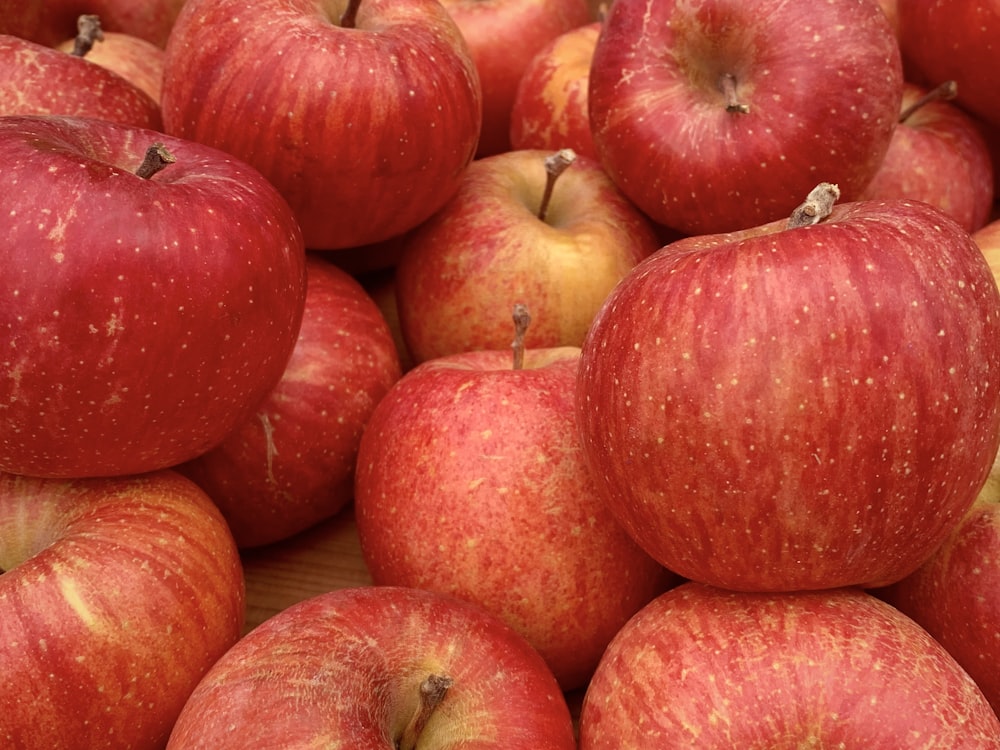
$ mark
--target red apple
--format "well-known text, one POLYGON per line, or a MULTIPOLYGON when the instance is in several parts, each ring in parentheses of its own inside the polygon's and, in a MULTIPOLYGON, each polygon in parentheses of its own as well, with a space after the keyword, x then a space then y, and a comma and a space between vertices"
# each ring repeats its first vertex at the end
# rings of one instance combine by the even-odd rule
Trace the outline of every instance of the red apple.
POLYGON ((163 48, 184 0, 0 0, 0 32, 23 37, 53 47, 74 33, 78 16, 85 13, 100 15, 105 29, 137 36, 163 48))
POLYGON ((137 127, 159 130, 163 127, 159 104, 132 82, 105 67, 88 60, 14 36, 0 34, 0 116, 20 114, 51 114, 94 117, 137 127))
POLYGON ((994 709, 1000 715, 1000 638, 997 634, 997 624, 1000 620, 1000 461, 995 461, 990 477, 972 508, 953 533, 918 570, 878 594, 917 622, 948 650, 978 684, 994 709))
POLYGON ((6 685, 0 696, 0 744, 5 748, 161 748, 185 702, 209 667, 239 639, 244 616, 244 584, 238 551, 220 513, 194 484, 167 470, 140 477, 62 481, 0 475, 0 671, 6 685))
POLYGON ((174 27, 167 49, 162 100, 166 131, 220 148, 254 165, 279 189, 295 211, 309 249, 344 249, 378 242, 413 228, 439 209, 451 196, 474 153, 481 126, 481 90, 473 63, 457 26, 437 0, 359 0, 319 3, 309 0, 188 0, 174 27))
POLYGON ((597 154, 616 184, 655 221, 687 234, 713 233, 755 226, 787 215, 820 180, 838 184, 846 200, 856 199, 875 173, 886 152, 898 117, 903 81, 898 44, 885 15, 874 0, 814 3, 776 0, 614 0, 595 49, 589 84, 589 111, 597 154))
POLYGON ((562 33, 545 46, 531 59, 523 72, 511 107, 510 124, 510 145, 515 150, 571 148, 578 154, 598 160, 590 128, 588 104, 589 71, 601 26, 601 22, 592 22, 562 33))
MULTIPOLYGON (((942 211, 922 202, 896 200, 846 203, 812 217, 813 224, 775 222, 745 231, 680 239, 637 266, 608 297, 583 345, 577 408, 585 451, 606 502, 644 548, 667 567, 688 578, 739 590, 790 590, 889 584, 914 571, 960 522, 988 475, 1000 434, 1000 294, 981 252, 967 233, 942 211)), ((824 184, 809 197, 836 195, 824 184)))
POLYGON ((280 378, 296 341, 305 295, 303 240, 288 205, 260 173, 214 149, 151 131, 94 119, 32 116, 0 117, 0 210, 5 230, 0 243, 0 330, 5 331, 0 388, 0 470, 30 475, 73 477, 139 473, 178 464, 211 449, 248 418, 280 378), (145 171, 150 155, 163 169, 145 171))
POLYGON ((799 749, 812 747, 831 748, 994 750, 1000 746, 1000 722, 972 680, 938 643, 914 622, 872 595, 855 589, 779 594, 736 593, 688 582, 660 596, 635 616, 615 637, 588 688, 580 716, 580 750, 667 747, 799 749))
POLYGON ((512 361, 511 350, 468 352, 425 362, 406 374, 377 406, 360 443, 354 510, 364 559, 375 584, 410 586, 444 592, 481 604, 523 634, 546 660, 565 691, 585 686, 607 643, 628 618, 667 586, 670 576, 631 540, 602 502, 584 461, 574 419, 574 394, 579 348, 568 347, 522 351, 523 367, 512 361))
POLYGON ((400 325, 408 348, 416 362, 470 350, 507 348, 511 337, 509 310, 513 301, 527 304, 534 318, 532 341, 534 347, 579 346, 594 315, 612 288, 637 262, 661 246, 657 236, 646 217, 623 196, 596 162, 579 156, 567 167, 562 154, 531 150, 506 153, 478 160, 470 166, 455 197, 437 214, 407 236, 395 276, 400 325), (563 169, 546 200, 547 171, 563 169))
POLYGON ((997 72, 1000 68, 1000 46, 996 42, 1000 29, 1000 4, 993 0, 921 0, 917 2, 907 0, 898 3, 899 43, 910 74, 915 80, 938 82, 955 79, 958 89, 956 101, 974 115, 1000 128, 1000 100, 997 96, 997 72))
POLYGON ((378 306, 390 329, 396 348, 401 370, 404 373, 410 370, 415 364, 404 339, 399 318, 396 291, 396 272, 394 268, 390 268, 363 274, 359 279, 366 290, 378 306))
POLYGON ((949 214, 967 231, 974 232, 987 222, 993 209, 994 177, 992 158, 978 122, 948 101, 958 89, 952 81, 930 90, 925 87, 910 83, 905 84, 900 121, 881 166, 862 194, 863 199, 908 198, 928 202, 949 214))
POLYGON ((304 530, 342 510, 352 499, 355 462, 362 431, 373 409, 401 374, 394 341, 380 310, 358 281, 323 258, 314 256, 307 260, 308 283, 303 318, 297 342, 280 382, 250 418, 213 449, 177 468, 203 488, 221 509, 240 548, 270 544, 304 530))
POLYGON ((405 588, 367 586, 339 590, 307 599, 277 614, 249 633, 216 663, 192 694, 169 739, 168 750, 318 747, 363 750, 379 748, 476 748, 480 750, 575 750, 573 728, 566 702, 544 661, 518 634, 480 608, 445 595, 405 588))
MULTIPOLYGON (((547 44, 558 35, 589 22, 591 17, 587 0, 494 0, 490 2, 479 0, 442 0, 443 4, 458 26, 467 43, 481 81, 483 96, 483 124, 477 151, 478 158, 505 152, 512 149, 510 138, 511 111, 518 85, 530 60, 547 44)), ((559 144, 557 148, 572 147, 572 144, 559 144)))
POLYGON ((984 256, 996 281, 1000 284, 1000 219, 994 218, 971 235, 984 256))

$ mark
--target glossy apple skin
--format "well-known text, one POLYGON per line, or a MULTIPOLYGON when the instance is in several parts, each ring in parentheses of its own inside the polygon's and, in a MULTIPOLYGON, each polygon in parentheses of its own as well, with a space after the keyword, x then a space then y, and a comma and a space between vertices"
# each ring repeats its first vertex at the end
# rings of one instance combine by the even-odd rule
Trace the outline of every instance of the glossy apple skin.
MULTIPOLYGON (((981 126, 964 111, 948 101, 934 101, 924 105, 896 128, 884 159, 873 179, 862 193, 861 199, 881 199, 906 198, 925 201, 945 211, 970 233, 979 229, 990 219, 994 200, 994 174, 991 154, 981 131, 981 126)), ((929 89, 916 84, 906 83, 901 107, 905 109, 925 95, 929 89)))
POLYGON ((164 47, 173 24, 185 0, 55 0, 40 2, 21 0, 0 0, 0 33, 16 35, 49 46, 54 46, 75 33, 77 18, 84 13, 99 15, 104 30, 131 34, 147 40, 160 47, 164 47))
POLYGON ((598 157, 591 133, 588 104, 589 72, 601 26, 600 22, 592 22, 560 34, 534 56, 523 72, 511 107, 510 126, 510 148, 519 150, 534 149, 558 150, 562 148, 569 148, 596 161, 598 157))
POLYGON ((974 679, 996 712, 1000 715, 1000 640, 996 635, 1000 614, 1000 463, 995 462, 990 477, 973 506, 957 528, 924 564, 913 573, 888 588, 875 591, 878 595, 915 620, 940 642, 974 679))
POLYGON ((0 115, 31 114, 50 114, 95 117, 133 126, 157 130, 163 129, 159 104, 135 84, 110 70, 91 61, 70 55, 62 51, 9 35, 0 35, 0 115))
POLYGON ((407 235, 396 272, 396 290, 401 328, 409 350, 417 362, 471 350, 508 348, 512 335, 510 312, 513 303, 527 304, 532 316, 528 348, 579 346, 598 308, 612 288, 635 264, 661 246, 649 220, 624 196, 597 163, 580 156, 557 180, 545 221, 537 217, 545 185, 545 160, 553 152, 529 150, 505 153, 475 161, 468 169, 455 196, 439 213, 407 235))
POLYGON ((463 34, 480 78, 483 94, 483 125, 477 149, 477 159, 512 150, 510 137, 511 111, 519 83, 530 61, 543 47, 560 34, 588 23, 592 19, 586 0, 493 0, 489 3, 478 0, 443 0, 443 4, 463 34))
POLYGON ((394 747, 414 707, 420 683, 431 673, 449 675, 455 682, 420 736, 420 748, 466 747, 481 750, 575 750, 573 728, 566 702, 545 662, 517 633, 477 606, 431 592, 403 588, 369 586, 341 589, 297 603, 260 624, 220 659, 194 691, 170 737, 167 750, 223 750, 253 747, 322 747, 331 750, 384 750, 394 747))
POLYGON ((1000 721, 966 672, 917 624, 875 597, 856 589, 774 594, 729 592, 689 581, 667 592, 639 612, 620 632, 609 647, 586 693, 580 717, 580 750, 664 747, 735 747, 753 750, 790 750, 806 747, 862 747, 880 750, 935 748, 995 749, 1000 746, 1000 721))
POLYGON ((0 119, 0 208, 5 230, 0 242, 0 328, 4 333, 4 369, 10 376, 0 380, 0 470, 36 476, 82 477, 138 473, 175 465, 212 448, 249 415, 279 380, 295 343, 305 297, 304 248, 294 217, 280 195, 256 171, 216 150, 151 131, 95 120, 13 116, 0 119), (154 142, 163 142, 178 161, 146 181, 133 173, 154 142))
POLYGON ((1000 47, 995 43, 1000 30, 1000 4, 990 0, 924 0, 915 3, 904 0, 898 3, 900 47, 911 78, 933 85, 948 80, 955 80, 958 85, 957 103, 994 127, 1000 127, 1000 100, 996 95, 996 71, 1000 65, 1000 47))
POLYGON ((616 0, 609 10, 595 50, 589 85, 589 112, 597 154, 615 182, 653 220, 687 234, 715 233, 751 227, 789 215, 817 182, 838 183, 844 201, 856 198, 873 176, 888 147, 898 114, 903 80, 898 46, 887 18, 875 2, 799 3, 770 0, 749 3, 742 0, 616 0), (748 113, 729 112, 718 81, 727 72, 736 77, 737 98, 750 109, 748 113))
POLYGON ((1000 295, 984 258, 968 234, 941 211, 918 201, 842 203, 819 225, 787 230, 783 221, 739 233, 688 238, 667 246, 635 268, 609 296, 583 345, 577 408, 585 452, 606 501, 641 545, 664 565, 685 577, 728 588, 767 591, 886 585, 918 568, 959 522, 987 478, 1000 435, 1000 295))
POLYGON ((364 559, 375 584, 411 586, 445 592, 481 604, 521 632, 544 657, 565 691, 584 687, 609 640, 633 613, 672 583, 671 576, 634 543, 603 504, 585 465, 575 423, 573 400, 579 348, 527 350, 524 369, 513 370, 510 350, 471 352, 430 360, 410 371, 377 406, 360 443, 354 510, 364 559))
MULTIPOLYGON (((151 42, 138 36, 119 32, 103 31, 103 40, 95 43, 85 56, 87 61, 100 65, 118 74, 146 93, 158 105, 161 98, 162 79, 165 61, 165 51, 151 42)), ((66 38, 56 48, 63 52, 72 52, 75 42, 75 38, 66 38)))
POLYGON ((307 288, 304 312, 297 342, 281 379, 252 416, 217 447, 177 468, 203 488, 221 509, 240 548, 269 544, 289 537, 339 512, 353 499, 354 471, 360 436, 373 409, 401 374, 394 340, 381 311, 357 280, 318 255, 307 258, 307 288))
POLYGON ((476 71, 459 30, 442 6, 434 0, 363 0, 355 29, 338 26, 343 3, 318 4, 312 0, 266 0, 249 4, 241 0, 188 0, 175 24, 167 49, 162 101, 166 132, 221 148, 257 167, 278 189, 294 209, 309 249, 344 249, 377 242, 411 229, 434 213, 454 193, 464 169, 474 155, 482 121, 481 91, 476 71))
POLYGON ((0 694, 0 743, 6 748, 49 748, 89 750, 162 747, 188 696, 212 664, 240 638, 244 615, 244 581, 237 549, 222 516, 200 489, 174 472, 164 471, 138 477, 62 481, 0 475, 0 666, 6 687, 0 694))

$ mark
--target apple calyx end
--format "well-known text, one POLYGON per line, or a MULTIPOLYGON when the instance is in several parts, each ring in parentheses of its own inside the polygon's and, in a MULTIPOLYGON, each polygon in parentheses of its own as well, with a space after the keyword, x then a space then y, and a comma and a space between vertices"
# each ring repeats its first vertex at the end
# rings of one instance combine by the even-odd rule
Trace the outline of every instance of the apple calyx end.
POLYGON ((143 161, 137 169, 135 174, 142 179, 149 179, 169 165, 175 163, 176 159, 170 152, 163 143, 158 142, 151 145, 146 152, 143 161))
POLYGON ((747 114, 751 111, 749 105, 740 101, 737 92, 737 81, 735 75, 731 73, 725 73, 720 76, 718 85, 725 98, 726 104, 726 111, 741 114, 747 114))
POLYGON ((416 748, 419 737, 431 716, 444 699, 447 693, 455 682, 450 676, 431 673, 421 683, 419 687, 419 701, 416 709, 400 738, 396 744, 397 750, 412 750, 416 748))
POLYGON ((546 181, 544 191, 537 216, 540 221, 545 221, 556 180, 576 159, 576 152, 569 148, 563 148, 545 159, 546 181))
POLYGON ((838 185, 823 181, 810 191, 804 202, 794 209, 788 221, 787 228, 791 229, 814 225, 828 217, 832 212, 834 205, 841 195, 838 185))
POLYGON ((93 47, 95 42, 105 40, 99 16, 95 14, 81 14, 77 20, 77 34, 74 40, 74 45, 69 54, 78 57, 85 57, 93 47))
POLYGON ((522 303, 518 303, 513 306, 512 316, 514 321, 515 335, 512 343, 513 357, 513 369, 518 370, 523 369, 525 349, 525 339, 527 330, 530 324, 531 318, 527 306, 522 303))

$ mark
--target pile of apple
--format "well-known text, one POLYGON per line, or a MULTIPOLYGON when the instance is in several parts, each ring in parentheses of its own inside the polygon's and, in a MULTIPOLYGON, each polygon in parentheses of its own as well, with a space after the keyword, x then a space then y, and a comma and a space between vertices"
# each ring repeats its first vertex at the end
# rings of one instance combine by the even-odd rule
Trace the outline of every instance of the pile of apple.
POLYGON ((1000 269, 1000 219, 993 200, 1000 154, 1000 3, 977 0, 618 0, 598 6, 585 0, 0 0, 0 675, 0 747, 13 749, 364 748, 1000 748, 1000 269), (285 540, 349 511, 374 585, 340 589, 300 601, 246 633, 243 552, 285 540))

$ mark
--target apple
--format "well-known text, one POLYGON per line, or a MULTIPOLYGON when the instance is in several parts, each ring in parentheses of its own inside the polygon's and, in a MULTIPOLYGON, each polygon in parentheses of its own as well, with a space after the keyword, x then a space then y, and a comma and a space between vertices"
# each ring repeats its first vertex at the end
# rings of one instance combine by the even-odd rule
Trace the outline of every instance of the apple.
POLYGON ((1000 722, 971 678, 937 642, 913 621, 870 594, 856 589, 774 594, 726 591, 689 581, 658 597, 629 621, 610 644, 585 695, 580 718, 580 750, 663 747, 772 748, 905 748, 994 749, 1000 746, 1000 722))
POLYGON ((151 42, 138 36, 121 32, 104 31, 98 16, 85 14, 78 19, 78 34, 74 37, 63 41, 55 47, 61 51, 77 55, 108 69, 118 74, 146 93, 158 105, 161 98, 161 88, 165 59, 165 51, 151 42))
POLYGON ((1000 65, 1000 47, 995 41, 1000 33, 1000 3, 980 0, 922 0, 918 2, 898 1, 899 44, 910 76, 916 80, 938 82, 955 79, 958 89, 956 102, 973 114, 996 127, 1000 127, 1000 100, 996 95, 996 71, 1000 65))
POLYGON ((483 750, 575 750, 573 728, 566 702, 545 662, 517 633, 480 607, 432 592, 396 587, 365 586, 335 590, 295 604, 259 625, 219 659, 190 696, 172 732, 166 750, 316 747, 353 749, 474 747, 483 750))
POLYGON ((948 538, 920 568, 900 581, 875 593, 912 618, 941 643, 978 684, 995 711, 1000 715, 1000 673, 996 668, 1000 660, 1000 639, 997 635, 997 624, 1000 620, 1000 460, 994 462, 990 476, 969 512, 948 538))
POLYGON ((503 153, 477 160, 468 169, 455 196, 433 217, 407 235, 395 275, 398 310, 403 337, 416 362, 470 350, 507 348, 511 337, 509 310, 512 302, 524 302, 534 316, 532 343, 534 347, 579 346, 598 308, 615 284, 639 261, 660 247, 659 238, 647 218, 619 191, 597 162, 566 152, 528 150, 503 153))
MULTIPOLYGON (((481 82, 483 97, 483 122, 476 157, 482 158, 511 150, 510 132, 512 107, 519 83, 530 60, 553 39, 563 33, 592 21, 588 0, 494 0, 490 3, 479 0, 441 0, 443 4, 456 23, 466 41, 481 82)), ((568 144, 558 144, 556 148, 573 147, 568 144)))
POLYGON ((358 279, 378 306, 390 329, 396 348, 401 372, 405 373, 414 367, 415 363, 403 336, 399 316, 396 291, 396 268, 389 268, 364 273, 358 279))
POLYGON ((244 581, 237 549, 221 515, 199 488, 173 471, 161 471, 137 477, 58 480, 0 474, 0 667, 6 687, 0 695, 0 745, 6 748, 161 748, 185 702, 209 667, 239 639, 244 616, 244 581))
POLYGON ((250 417, 281 377, 296 341, 305 299, 305 253, 301 235, 287 203, 257 171, 215 149, 148 130, 95 119, 47 116, 0 117, 0 211, 5 227, 0 246, 0 330, 4 330, 0 402, 0 471, 38 476, 73 477, 133 474, 180 464, 212 448, 250 417))
POLYGON ((400 365, 393 337, 378 306, 357 280, 319 255, 307 258, 307 287, 303 317, 298 338, 281 380, 249 419, 229 434, 221 444, 177 468, 194 481, 218 504, 240 548, 264 545, 285 539, 339 512, 352 500, 355 463, 362 431, 375 406, 400 376, 400 365))
POLYGON ((57 45, 73 33, 77 19, 82 14, 93 14, 100 17, 106 30, 128 34, 142 38, 160 47, 164 47, 175 20, 185 0, 55 0, 0 0, 0 33, 15 35, 49 46, 57 45))
POLYGON ((605 507, 584 462, 574 417, 574 395, 579 348, 524 348, 528 311, 518 304, 514 349, 467 352, 423 362, 403 376, 376 407, 360 442, 355 490, 355 515, 363 557, 375 584, 417 587, 443 592, 480 604, 519 631, 542 654, 565 691, 584 686, 608 642, 629 617, 671 583, 671 576, 632 541, 605 507))
POLYGON ((874 0, 814 3, 766 0, 614 0, 595 48, 589 82, 589 112, 596 151, 612 179, 651 219, 688 235, 722 232, 751 227, 787 216, 818 181, 838 184, 845 200, 854 200, 873 177, 888 148, 900 109, 903 79, 898 44, 885 14, 874 0))
POLYGON ((132 82, 105 67, 79 57, 14 36, 0 34, 0 116, 20 114, 53 114, 94 117, 143 128, 161 130, 162 122, 159 104, 132 82))
POLYGON ((917 200, 865 201, 832 205, 837 187, 821 183, 793 216, 815 214, 807 221, 774 222, 744 231, 686 238, 668 245, 630 271, 602 306, 582 348, 576 408, 586 457, 606 502, 642 547, 661 563, 684 577, 727 588, 768 591, 887 585, 915 571, 959 523, 988 476, 1000 434, 1000 294, 986 261, 969 234, 941 210, 917 200))
POLYGON ((972 237, 983 254, 993 274, 995 280, 1000 284, 1000 219, 994 218, 972 233, 972 237))
POLYGON ((438 210, 456 190, 462 174, 474 155, 482 121, 481 89, 474 65, 458 27, 437 0, 347 0, 318 3, 311 0, 188 0, 177 20, 167 46, 162 102, 166 132, 223 149, 257 167, 278 189, 293 208, 308 247, 317 250, 346 249, 378 242, 410 230, 438 210))
POLYGON ((949 213, 967 232, 973 232, 989 221, 994 201, 994 174, 991 154, 977 121, 949 101, 957 92, 955 81, 949 81, 932 89, 912 83, 905 83, 900 120, 882 164, 862 194, 861 199, 908 198, 928 202, 949 213))
POLYGON ((572 148, 577 154, 598 160, 590 128, 588 101, 589 74, 595 48, 602 24, 598 22, 591 22, 565 32, 553 39, 530 60, 522 74, 511 106, 510 125, 510 145, 514 150, 572 148))

